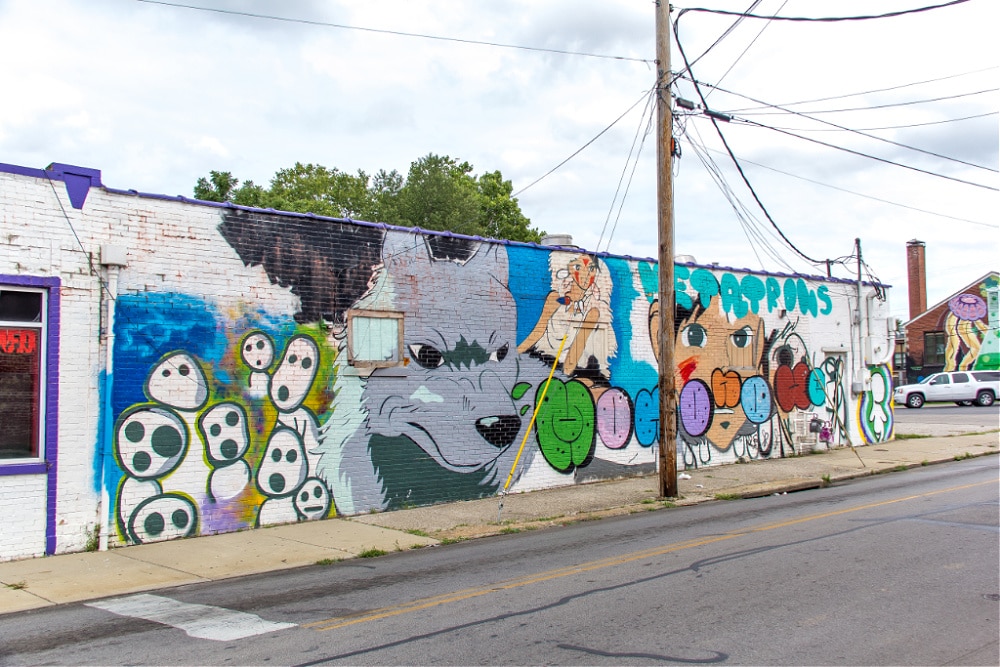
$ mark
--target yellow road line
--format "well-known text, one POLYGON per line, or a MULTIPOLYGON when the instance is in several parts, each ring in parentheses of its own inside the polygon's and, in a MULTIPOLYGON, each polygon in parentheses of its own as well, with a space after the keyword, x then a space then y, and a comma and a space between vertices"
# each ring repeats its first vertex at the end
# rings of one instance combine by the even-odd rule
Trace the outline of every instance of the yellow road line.
POLYGON ((301 626, 321 631, 337 629, 360 623, 393 617, 438 606, 578 574, 606 568, 745 536, 855 512, 966 489, 987 484, 996 484, 996 479, 983 482, 974 483, 852 507, 754 527, 709 537, 697 538, 666 546, 657 547, 571 566, 540 572, 522 577, 419 599, 407 603, 309 623, 301 626))

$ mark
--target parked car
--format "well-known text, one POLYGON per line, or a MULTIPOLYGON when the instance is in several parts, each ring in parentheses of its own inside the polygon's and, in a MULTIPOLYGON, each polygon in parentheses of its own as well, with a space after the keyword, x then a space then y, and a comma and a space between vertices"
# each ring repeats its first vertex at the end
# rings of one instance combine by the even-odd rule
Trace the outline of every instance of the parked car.
POLYGON ((1000 392, 1000 371, 957 371, 936 373, 924 378, 920 383, 897 386, 894 391, 894 402, 909 408, 920 408, 926 402, 953 402, 959 405, 970 405, 989 406, 993 404, 1000 392))

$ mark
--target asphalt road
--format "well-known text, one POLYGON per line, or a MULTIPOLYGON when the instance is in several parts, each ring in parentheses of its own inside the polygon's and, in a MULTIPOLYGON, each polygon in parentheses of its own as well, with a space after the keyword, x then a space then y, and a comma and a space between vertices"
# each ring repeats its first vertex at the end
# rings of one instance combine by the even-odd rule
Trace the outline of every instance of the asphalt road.
POLYGON ((894 411, 896 433, 916 435, 956 435, 964 433, 994 430, 1000 428, 1000 402, 986 408, 976 406, 960 407, 950 403, 925 404, 921 409, 911 409, 896 405, 894 411))
POLYGON ((835 487, 775 497, 710 503, 572 525, 233 580, 0 617, 0 664, 732 664, 1000 664, 997 627, 1000 614, 998 457, 985 457, 868 478, 835 487))

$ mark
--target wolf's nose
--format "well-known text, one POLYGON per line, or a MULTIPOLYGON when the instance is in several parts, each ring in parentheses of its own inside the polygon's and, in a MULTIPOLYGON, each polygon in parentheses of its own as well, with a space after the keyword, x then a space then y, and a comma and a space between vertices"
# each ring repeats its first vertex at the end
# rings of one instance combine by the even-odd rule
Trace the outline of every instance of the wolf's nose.
POLYGON ((521 423, 520 417, 516 415, 502 415, 496 416, 484 417, 476 421, 476 428, 479 434, 490 444, 499 448, 508 446, 516 439, 521 423))

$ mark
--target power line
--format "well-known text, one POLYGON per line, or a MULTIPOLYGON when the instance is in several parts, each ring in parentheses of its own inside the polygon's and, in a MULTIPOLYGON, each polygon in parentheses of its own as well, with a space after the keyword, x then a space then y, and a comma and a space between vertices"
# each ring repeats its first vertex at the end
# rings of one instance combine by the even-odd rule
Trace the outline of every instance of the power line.
POLYGON ((998 188, 938 173, 882 158, 844 147, 796 134, 787 130, 783 130, 746 119, 734 118, 732 119, 750 125, 767 129, 799 139, 859 156, 871 159, 887 164, 900 167, 944 179, 993 191, 998 191, 998 188))
POLYGON ((142 3, 228 15, 306 25, 383 34, 448 42, 502 48, 576 56, 653 64, 655 60, 630 57, 546 48, 493 42, 383 29, 379 29, 314 20, 286 17, 242 11, 192 5, 160 0, 135 0, 142 3))
MULTIPOLYGON (((859 128, 854 131, 868 131, 894 129, 906 129, 941 124, 964 121, 968 120, 1000 115, 1000 112, 993 111, 964 117, 919 123, 914 123, 899 125, 859 128)), ((805 132, 832 132, 841 130, 829 128, 792 128, 784 127, 783 129, 793 130, 805 132)), ((820 119, 812 119, 817 121, 820 119)))
POLYGON ((725 89, 715 85, 699 82, 702 85, 708 86, 736 96, 804 118, 830 126, 839 130, 848 132, 917 152, 976 168, 998 173, 997 169, 976 164, 912 146, 874 135, 868 134, 862 131, 849 128, 827 121, 815 118, 805 113, 789 109, 776 105, 770 105, 763 101, 744 94, 725 89))
MULTIPOLYGON (((1000 228, 999 225, 953 216, 908 205, 865 194, 784 171, 762 163, 757 162, 741 157, 741 162, 749 164, 787 176, 864 198, 922 213, 990 228, 1000 228)), ((705 149, 720 154, 725 153, 712 149, 705 149)))
MULTIPOLYGON (((739 16, 705 51, 691 62, 691 66, 695 65, 710 52, 744 20, 745 16, 739 16)), ((761 0, 755 0, 745 12, 751 12, 760 4, 761 0)))
POLYGON ((564 165, 588 147, 599 138, 613 127, 630 112, 652 92, 647 91, 618 117, 582 146, 566 158, 543 175, 511 195, 511 198, 515 198, 553 173, 564 165))
POLYGON ((902 10, 874 15, 847 16, 837 17, 790 17, 768 16, 723 10, 703 8, 683 8, 678 15, 678 20, 685 12, 701 12, 721 15, 740 16, 747 18, 763 19, 772 21, 807 22, 834 22, 857 21, 889 18, 929 11, 943 8, 964 3, 969 0, 952 0, 945 3, 906 10, 902 10))
MULTIPOLYGON (((756 41, 771 24, 770 22, 766 22, 757 34, 723 74, 718 79, 717 83, 721 83, 729 74, 746 54, 756 41)), ((782 10, 787 3, 787 0, 784 0, 781 6, 775 11, 775 15, 782 10)), ((710 90, 706 97, 710 96, 711 92, 710 90)))
MULTIPOLYGON (((847 98, 872 94, 882 92, 886 92, 919 85, 947 80, 998 69, 998 66, 991 66, 986 68, 925 80, 876 89, 859 92, 838 95, 794 102, 781 103, 780 106, 786 107, 847 98)), ((734 110, 734 112, 739 112, 752 111, 768 107, 749 107, 744 109, 734 110)))
MULTIPOLYGON (((859 111, 866 111, 927 103, 961 98, 996 92, 998 89, 994 87, 977 91, 962 93, 953 95, 902 102, 892 103, 862 107, 809 111, 808 113, 815 115, 817 114, 836 113, 859 111)), ((737 110, 726 113, 741 113, 741 115, 754 116, 777 115, 778 112, 755 111, 750 113, 743 113, 737 110)))
MULTIPOLYGON (((724 136, 715 118, 709 117, 718 135, 735 166, 741 178, 767 219, 788 246, 806 260, 816 265, 825 264, 825 262, 812 258, 801 251, 787 237, 774 220, 757 194, 724 136)), ((679 36, 679 16, 673 27, 674 33, 679 52, 685 64, 685 71, 691 71, 691 68, 679 36)), ((691 73, 695 89, 704 106, 708 107, 707 102, 692 72, 691 73)))

